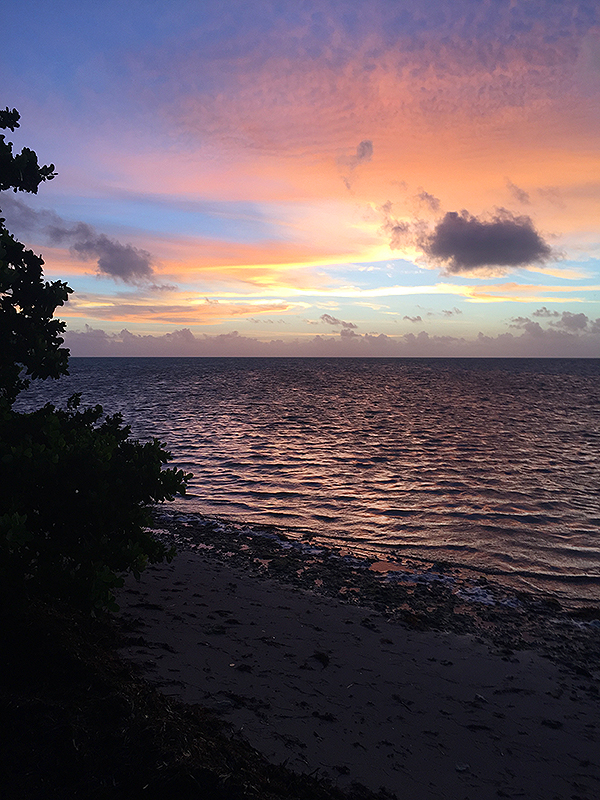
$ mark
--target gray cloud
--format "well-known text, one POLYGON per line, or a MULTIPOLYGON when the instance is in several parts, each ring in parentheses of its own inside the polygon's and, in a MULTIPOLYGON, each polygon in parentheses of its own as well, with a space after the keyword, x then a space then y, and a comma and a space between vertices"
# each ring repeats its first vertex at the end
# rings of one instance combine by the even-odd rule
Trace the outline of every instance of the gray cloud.
POLYGON ((511 181, 507 177, 506 184, 513 198, 517 201, 523 204, 530 204, 530 197, 528 193, 516 185, 511 181))
POLYGON ((363 140, 358 145, 356 149, 356 153, 349 156, 343 156, 338 159, 338 165, 348 168, 342 178, 347 188, 351 190, 351 174, 357 166, 371 161, 373 154, 373 145, 371 140, 363 140))
POLYGON ((373 143, 369 140, 362 140, 357 147, 355 159, 357 165, 363 163, 370 161, 372 157, 373 153, 373 143))
POLYGON ((573 332, 555 328, 544 328, 522 316, 513 328, 521 328, 518 334, 507 332, 490 337, 480 333, 474 338, 432 335, 422 329, 418 334, 408 333, 399 337, 391 337, 384 334, 356 334, 352 331, 340 336, 315 336, 308 339, 283 341, 279 339, 264 341, 241 335, 237 331, 216 335, 195 335, 187 328, 160 335, 140 335, 124 330, 117 334, 85 327, 84 331, 66 330, 64 343, 70 348, 72 355, 91 356, 96 355, 245 356, 321 356, 461 357, 539 357, 548 356, 572 358, 590 357, 595 359, 600 351, 600 319, 589 325, 584 332, 573 332))
MULTIPOLYGON (((594 321, 589 319, 585 313, 581 312, 576 314, 565 310, 561 313, 550 311, 544 307, 534 312, 532 316, 547 318, 550 317, 559 319, 553 319, 549 324, 555 328, 560 328, 570 333, 577 333, 587 331, 590 324, 590 332, 596 332, 595 328, 598 320, 594 321)), ((534 335, 540 335, 544 333, 548 333, 549 329, 544 330, 539 323, 533 321, 527 317, 518 317, 511 319, 510 327, 520 328, 534 335)))
POLYGON ((335 326, 341 326, 345 329, 356 329, 357 325, 353 323, 340 320, 326 313, 324 313, 320 318, 324 323, 335 326))
POLYGON ((450 317, 454 315, 461 315, 462 311, 458 308, 457 307, 453 307, 453 309, 449 310, 442 310, 442 314, 446 317, 450 317))
POLYGON ((562 316, 556 311, 552 311, 547 308, 545 306, 539 309, 538 309, 532 313, 533 317, 543 318, 558 317, 562 316))
POLYGON ((403 320, 407 320, 413 323, 420 322, 422 322, 422 317, 420 316, 415 316, 413 317, 406 315, 403 318, 403 320))
MULTIPOLYGON (((349 338, 353 337, 360 338, 360 335, 358 334, 353 330, 348 327, 344 327, 340 332, 340 336, 343 337, 349 338)), ((357 326, 352 326, 355 327, 357 326)))
POLYGON ((118 241, 98 232, 89 224, 82 222, 68 223, 50 209, 37 211, 7 194, 0 199, 9 227, 21 234, 40 233, 53 245, 67 245, 74 256, 87 260, 96 260, 98 272, 126 283, 135 283, 148 278, 153 274, 152 257, 148 251, 118 241))
POLYGON ((543 336, 545 332, 538 322, 534 322, 526 317, 516 317, 511 320, 509 327, 522 329, 531 336, 543 336))
POLYGON ((433 211, 439 211, 440 207, 440 200, 431 194, 423 190, 417 195, 417 199, 424 203, 426 205, 433 211))
POLYGON ((125 282, 134 282, 139 279, 148 277, 153 273, 151 256, 148 251, 136 248, 129 244, 123 244, 108 237, 104 234, 98 234, 91 229, 86 237, 77 237, 70 247, 71 251, 86 260, 97 260, 98 271, 125 282))
POLYGON ((578 331, 586 329, 589 321, 589 318, 583 313, 579 313, 575 314, 567 311, 563 311, 560 319, 555 322, 551 322, 550 324, 571 331, 578 331))
POLYGON ((384 219, 381 230, 390 237, 389 245, 392 250, 400 249, 408 244, 413 237, 410 224, 404 221, 400 221, 392 216, 392 203, 388 201, 378 209, 382 212, 384 219))
POLYGON ((437 224, 433 232, 420 240, 420 247, 429 259, 444 266, 448 274, 472 273, 477 271, 489 274, 490 268, 502 268, 503 272, 509 269, 548 261, 555 253, 535 229, 530 218, 525 216, 516 216, 501 208, 491 220, 485 221, 471 215, 467 211, 447 213, 437 224))

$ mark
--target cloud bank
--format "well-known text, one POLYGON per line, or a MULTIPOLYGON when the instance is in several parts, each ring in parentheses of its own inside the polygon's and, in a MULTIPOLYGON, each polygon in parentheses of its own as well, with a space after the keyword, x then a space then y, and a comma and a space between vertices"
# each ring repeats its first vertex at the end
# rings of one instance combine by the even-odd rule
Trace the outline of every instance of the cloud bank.
POLYGON ((344 328, 337 334, 326 336, 317 335, 307 339, 273 339, 266 341, 242 335, 236 330, 224 334, 195 336, 187 327, 160 335, 137 335, 124 328, 117 334, 86 326, 83 331, 68 330, 65 334, 65 342, 73 356, 182 356, 205 357, 225 356, 238 357, 442 357, 537 357, 596 358, 600 349, 600 318, 594 321, 587 319, 585 329, 542 328, 540 324, 524 317, 514 319, 509 325, 521 331, 516 335, 507 331, 491 338, 480 332, 473 338, 433 335, 426 331, 420 331, 417 335, 410 333, 395 337, 374 333, 357 334, 353 329, 344 328))

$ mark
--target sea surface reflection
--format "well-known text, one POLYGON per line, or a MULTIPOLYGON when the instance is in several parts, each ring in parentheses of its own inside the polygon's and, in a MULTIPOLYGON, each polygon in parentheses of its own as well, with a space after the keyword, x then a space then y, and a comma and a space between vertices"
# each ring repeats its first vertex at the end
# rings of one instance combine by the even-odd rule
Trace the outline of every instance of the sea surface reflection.
POLYGON ((194 473, 188 499, 176 501, 182 509, 260 525, 276 525, 292 535, 313 534, 317 540, 375 554, 443 560, 490 574, 514 584, 587 600, 598 600, 600 592, 600 360, 508 359, 340 359, 164 358, 118 359, 71 359, 71 375, 56 382, 39 383, 22 396, 21 407, 32 407, 48 400, 61 405, 74 391, 81 391, 83 404, 101 403, 108 412, 120 411, 138 438, 158 437, 167 443, 176 465, 194 473))

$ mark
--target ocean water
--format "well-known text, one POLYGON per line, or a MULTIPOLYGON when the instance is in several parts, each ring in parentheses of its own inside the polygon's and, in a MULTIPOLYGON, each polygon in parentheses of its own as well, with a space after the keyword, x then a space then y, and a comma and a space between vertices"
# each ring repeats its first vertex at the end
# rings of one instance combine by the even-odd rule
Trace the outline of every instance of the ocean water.
POLYGON ((547 359, 431 359, 71 358, 69 378, 35 383, 18 401, 22 410, 50 401, 61 406, 72 392, 82 392, 83 404, 101 403, 107 412, 120 411, 137 438, 159 437, 173 454, 173 464, 194 473, 187 498, 175 501, 179 510, 259 526, 270 525, 293 537, 314 536, 314 541, 381 558, 444 561, 491 577, 512 587, 554 593, 561 601, 600 602, 600 360, 547 359))

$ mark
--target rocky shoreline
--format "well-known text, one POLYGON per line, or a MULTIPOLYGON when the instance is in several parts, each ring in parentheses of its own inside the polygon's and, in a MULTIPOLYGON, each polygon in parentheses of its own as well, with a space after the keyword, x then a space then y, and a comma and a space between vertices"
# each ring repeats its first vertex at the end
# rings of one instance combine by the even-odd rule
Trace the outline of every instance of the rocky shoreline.
POLYGON ((153 566, 143 572, 140 583, 129 579, 119 595, 122 623, 130 632, 122 650, 166 696, 216 712, 233 738, 247 742, 271 762, 308 775, 319 775, 344 792, 358 782, 369 790, 419 800, 458 797, 468 799, 527 796, 530 800, 593 800, 600 784, 599 609, 563 609, 551 598, 511 593, 489 580, 466 578, 449 565, 387 564, 330 550, 306 541, 291 541, 266 528, 262 532, 177 512, 156 519, 156 533, 178 543, 178 552, 172 563, 153 566))
POLYGON ((181 547, 192 550, 207 550, 224 563, 234 564, 257 575, 270 578, 346 602, 371 608, 415 630, 432 630, 471 635, 490 643, 500 655, 511 655, 514 650, 534 649, 583 677, 600 680, 600 603, 579 607, 563 607, 553 596, 523 592, 513 592, 484 576, 467 576, 458 568, 443 562, 427 563, 406 558, 399 562, 386 562, 366 557, 357 557, 304 540, 287 538, 280 531, 266 527, 261 530, 242 525, 169 510, 157 515, 155 534, 181 547))

